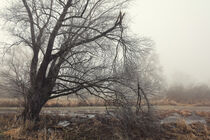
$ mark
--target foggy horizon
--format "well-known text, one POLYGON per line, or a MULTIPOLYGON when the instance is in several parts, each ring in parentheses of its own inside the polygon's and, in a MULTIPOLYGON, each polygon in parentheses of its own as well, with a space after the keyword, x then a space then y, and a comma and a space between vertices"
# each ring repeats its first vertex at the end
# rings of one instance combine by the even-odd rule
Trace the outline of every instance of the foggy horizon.
POLYGON ((164 73, 169 83, 173 83, 176 79, 176 81, 191 83, 210 83, 210 38, 209 40, 210 32, 210 16, 209 12, 210 6, 210 1, 206 0, 199 0, 201 1, 193 0, 156 0, 158 1, 150 0, 139 0, 133 2, 130 6, 130 11, 129 11, 131 22, 133 32, 141 36, 145 36, 151 38, 155 43, 155 47, 160 59, 160 64, 162 65, 164 73))

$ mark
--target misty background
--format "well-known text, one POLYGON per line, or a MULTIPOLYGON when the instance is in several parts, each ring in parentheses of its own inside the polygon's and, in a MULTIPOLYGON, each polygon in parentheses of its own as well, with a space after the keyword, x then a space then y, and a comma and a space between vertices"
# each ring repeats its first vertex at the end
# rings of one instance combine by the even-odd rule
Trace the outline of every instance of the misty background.
MULTIPOLYGON (((159 57, 159 61, 162 67, 165 78, 169 85, 173 83, 179 83, 187 85, 187 84, 204 83, 209 85, 210 81, 210 38, 210 15, 209 11, 210 7, 210 0, 142 0, 134 0, 130 5, 129 10, 127 15, 126 15, 130 22, 129 23, 133 33, 139 36, 145 36, 151 38, 155 43, 155 48, 157 53, 159 57)), ((10 42, 11 38, 7 32, 5 32, 3 27, 1 25, 0 34, 0 42, 10 42)), ((6 7, 10 1, 1 0, 0 10, 6 7)))
POLYGON ((139 35, 151 37, 150 38, 155 41, 156 50, 159 55, 160 63, 162 65, 164 73, 167 78, 166 78, 169 83, 178 82, 182 82, 186 84, 192 83, 210 83, 210 40, 210 11, 209 13, 210 5, 210 0, 143 0, 139 0, 134 2, 131 6, 130 13, 130 17, 132 21, 131 25, 133 32, 139 35))

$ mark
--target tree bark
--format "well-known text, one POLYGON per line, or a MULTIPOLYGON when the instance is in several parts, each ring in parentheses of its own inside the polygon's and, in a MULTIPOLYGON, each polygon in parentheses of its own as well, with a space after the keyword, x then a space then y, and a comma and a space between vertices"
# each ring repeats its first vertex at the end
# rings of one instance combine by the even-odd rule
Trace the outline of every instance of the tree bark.
POLYGON ((32 121, 38 121, 39 119, 39 115, 42 108, 47 101, 48 101, 49 97, 48 92, 44 91, 40 89, 35 89, 37 90, 29 90, 25 103, 24 109, 21 116, 24 122, 27 120, 32 121))

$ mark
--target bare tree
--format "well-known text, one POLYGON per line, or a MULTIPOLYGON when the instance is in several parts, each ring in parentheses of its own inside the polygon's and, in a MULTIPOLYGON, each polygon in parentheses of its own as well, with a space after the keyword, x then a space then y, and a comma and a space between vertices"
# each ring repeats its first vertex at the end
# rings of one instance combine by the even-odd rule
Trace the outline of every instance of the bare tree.
POLYGON ((31 56, 26 53, 25 51, 18 47, 11 50, 4 56, 2 63, 1 62, 2 67, 0 70, 0 75, 1 79, 0 88, 2 92, 6 93, 8 97, 16 98, 20 100, 22 106, 22 102, 26 101, 26 94, 28 90, 30 83, 29 77, 30 65, 30 61, 26 59, 31 56))
POLYGON ((117 86, 128 88, 130 87, 123 82, 127 80, 123 74, 125 71, 125 66, 127 62, 137 61, 139 56, 147 46, 138 44, 136 39, 131 38, 127 32, 127 26, 123 23, 125 15, 122 11, 130 0, 42 0, 16 0, 10 8, 3 14, 8 26, 7 26, 16 41, 8 47, 19 46, 30 51, 31 55, 30 59, 29 74, 29 83, 27 86, 25 106, 24 110, 22 114, 24 120, 37 120, 42 107, 48 100, 72 94, 76 94, 80 96, 87 92, 95 96, 105 99, 111 99, 116 98, 117 94, 122 94, 122 91, 116 89, 117 86))
POLYGON ((144 91, 146 94, 155 95, 160 95, 163 90, 165 83, 164 76, 163 74, 161 64, 160 66, 158 55, 156 54, 154 49, 151 49, 149 53, 145 54, 141 61, 140 62, 138 69, 139 77, 138 75, 139 81, 139 83, 142 88, 143 86, 144 91))

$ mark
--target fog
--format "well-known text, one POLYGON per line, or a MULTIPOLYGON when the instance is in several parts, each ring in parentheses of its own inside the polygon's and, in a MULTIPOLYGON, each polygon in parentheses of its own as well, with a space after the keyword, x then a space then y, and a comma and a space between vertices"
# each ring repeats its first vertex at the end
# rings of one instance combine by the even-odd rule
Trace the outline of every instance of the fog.
POLYGON ((164 72, 167 77, 167 81, 172 82, 175 80, 185 82, 194 82, 198 83, 202 82, 206 83, 210 83, 210 19, 210 1, 208 0, 140 0, 136 1, 129 7, 132 7, 130 11, 131 27, 134 33, 143 36, 147 36, 154 40, 156 44, 155 46, 160 58, 160 62, 163 67, 164 72))
MULTIPOLYGON (((208 0, 134 0, 130 6, 129 13, 126 15, 129 19, 132 32, 140 36, 145 36, 151 38, 155 43, 155 47, 160 59, 160 64, 162 65, 164 74, 166 76, 166 80, 170 83, 181 81, 185 83, 199 83, 201 82, 206 83, 210 83, 210 17, 210 1, 208 0)), ((10 36, 5 32, 3 28, 0 28, 0 41, 2 42, 10 40, 10 36)), ((7 1, 1 0, 1 9, 7 5, 7 1)))

